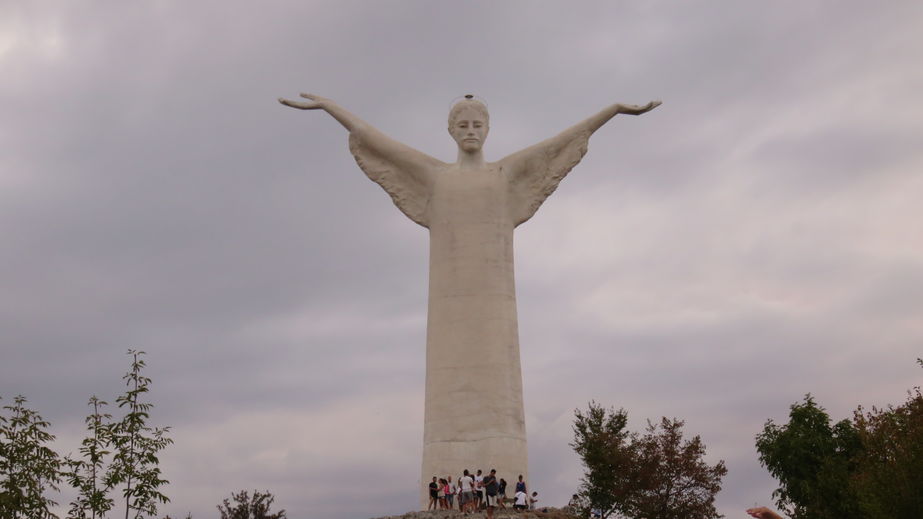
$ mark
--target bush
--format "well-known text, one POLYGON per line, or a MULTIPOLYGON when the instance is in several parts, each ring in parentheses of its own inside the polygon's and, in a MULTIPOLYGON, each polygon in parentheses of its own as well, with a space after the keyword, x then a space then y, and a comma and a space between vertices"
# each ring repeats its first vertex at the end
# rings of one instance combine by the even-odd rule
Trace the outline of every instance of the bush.
POLYGON ((217 507, 221 515, 221 519, 287 519, 284 510, 274 513, 270 513, 270 509, 275 497, 267 491, 262 493, 254 490, 252 497, 244 489, 237 493, 232 493, 231 498, 234 502, 233 506, 229 499, 224 499, 222 503, 217 507))

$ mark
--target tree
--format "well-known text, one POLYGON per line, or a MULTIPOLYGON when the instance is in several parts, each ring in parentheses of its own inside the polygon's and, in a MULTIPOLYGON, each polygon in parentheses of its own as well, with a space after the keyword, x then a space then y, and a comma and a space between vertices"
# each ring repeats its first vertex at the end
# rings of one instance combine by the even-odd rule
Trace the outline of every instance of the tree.
MULTIPOLYGON (((755 440, 761 462, 781 484, 773 493, 779 507, 795 519, 822 519, 847 517, 859 519, 917 519, 923 516, 923 395, 917 387, 908 392, 908 401, 896 407, 891 405, 866 412, 861 406, 853 413, 852 420, 845 419, 832 425, 828 414, 808 395, 800 402, 791 406, 788 423, 780 427, 769 420, 755 440)), ((923 359, 916 360, 923 367, 923 359)))
MULTIPOLYGON (((860 507, 869 518, 880 519, 916 519, 923 516, 923 395, 917 387, 908 392, 907 401, 898 407, 890 406, 883 409, 874 408, 866 413, 860 406, 855 413, 853 421, 863 448, 856 458, 856 470, 850 483, 857 496, 860 507)), ((923 361, 917 360, 923 367, 923 361)))
POLYGON ((586 413, 575 410, 574 441, 570 444, 581 459, 586 470, 581 480, 580 500, 587 509, 581 511, 587 516, 590 510, 596 511, 605 519, 614 513, 627 514, 631 508, 631 501, 636 491, 636 453, 631 447, 632 434, 627 430, 627 413, 622 409, 605 409, 594 401, 590 401, 586 413))
POLYGON ((780 483, 780 487, 772 493, 778 506, 794 519, 830 519, 847 517, 858 518, 864 517, 859 508, 857 497, 849 486, 849 479, 855 465, 854 458, 862 447, 856 430, 848 420, 843 420, 833 425, 825 410, 817 404, 810 395, 806 395, 803 402, 791 405, 788 424, 779 426, 768 420, 757 438, 756 445, 760 461, 780 483))
POLYGON ((705 447, 699 436, 684 441, 682 433, 683 421, 663 418, 658 426, 649 422, 644 436, 627 431, 627 413, 623 410, 605 409, 592 401, 586 413, 577 410, 574 426, 575 439, 571 445, 581 458, 586 469, 578 494, 583 516, 592 510, 605 518, 613 514, 630 518, 663 519, 679 517, 692 517, 708 519, 721 517, 714 508, 714 498, 721 488, 721 479, 727 472, 723 460, 712 466, 704 461, 705 447))
POLYGON ((50 426, 38 413, 27 408, 25 397, 17 396, 13 405, 3 407, 11 416, 0 415, 0 518, 7 519, 55 517, 49 509, 57 504, 43 494, 48 490, 58 491, 57 485, 63 477, 77 490, 77 497, 70 505, 69 517, 76 519, 101 519, 115 505, 108 493, 118 485, 124 485, 122 494, 126 502, 126 519, 134 511, 134 519, 157 514, 156 504, 170 501, 158 488, 168 482, 161 478, 157 453, 174 442, 166 436, 170 428, 152 428, 147 425, 152 404, 143 401, 142 396, 149 391, 150 379, 142 375, 144 352, 129 350, 132 360, 131 368, 124 378, 129 389, 115 401, 126 413, 120 421, 113 423, 110 415, 100 411, 107 403, 94 396, 88 401, 94 411, 85 419, 90 435, 81 442, 79 459, 65 458, 63 463, 56 453, 45 445, 55 439, 46 429, 50 426))
POLYGON ((81 459, 66 458, 65 462, 69 469, 64 475, 70 485, 78 491, 78 496, 71 504, 69 515, 73 519, 102 518, 113 507, 114 502, 108 495, 110 488, 104 481, 106 459, 111 453, 108 449, 112 443, 112 435, 111 414, 101 413, 101 408, 108 404, 94 396, 88 400, 94 411, 85 420, 89 434, 82 442, 80 449, 81 459))
POLYGON ((129 350, 128 354, 132 356, 131 368, 123 377, 129 389, 116 399, 119 408, 124 408, 126 412, 123 418, 111 426, 111 441, 114 448, 113 459, 105 478, 106 486, 111 488, 124 485, 122 494, 125 500, 125 519, 132 515, 136 519, 157 514, 157 503, 167 503, 170 499, 158 489, 169 481, 161 478, 157 453, 174 442, 166 435, 170 428, 152 428, 146 424, 153 404, 143 401, 142 397, 148 392, 151 380, 141 374, 146 365, 143 359, 144 351, 129 350))
POLYGON ((26 398, 20 395, 15 397, 13 406, 4 406, 3 409, 11 413, 9 417, 0 415, 0 517, 7 519, 44 519, 55 516, 48 510, 57 503, 44 496, 46 490, 58 490, 60 463, 59 455, 46 445, 56 438, 45 430, 51 425, 36 412, 26 407, 26 398))
POLYGON ((267 491, 262 493, 254 490, 252 498, 245 489, 239 492, 231 494, 234 502, 233 508, 229 499, 225 498, 221 504, 217 506, 221 515, 221 519, 287 519, 285 509, 275 513, 270 513, 270 509, 275 497, 267 491))
POLYGON ((649 519, 671 519, 679 517, 692 517, 706 519, 722 517, 717 513, 714 504, 715 496, 721 489, 721 479, 728 473, 723 460, 712 466, 704 462, 705 446, 698 435, 684 442, 682 431, 683 421, 662 417, 659 427, 649 421, 646 433, 635 441, 634 447, 638 453, 638 465, 640 469, 640 496, 636 499, 634 516, 649 519))

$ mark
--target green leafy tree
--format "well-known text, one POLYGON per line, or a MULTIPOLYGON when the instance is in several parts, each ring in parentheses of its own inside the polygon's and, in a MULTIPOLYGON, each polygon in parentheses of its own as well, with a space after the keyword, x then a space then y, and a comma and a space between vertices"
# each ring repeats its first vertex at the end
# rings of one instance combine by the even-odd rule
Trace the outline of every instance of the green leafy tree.
POLYGON ((45 430, 51 425, 36 412, 25 406, 27 399, 20 395, 14 399, 14 405, 2 407, 11 414, 7 417, 0 414, 0 517, 7 519, 44 519, 55 516, 49 511, 56 503, 44 495, 47 490, 58 490, 57 484, 61 481, 59 473, 61 464, 58 454, 46 445, 56 438, 45 430))
POLYGON ((112 434, 111 415, 100 411, 102 407, 108 404, 94 396, 88 400, 94 411, 85 420, 89 435, 83 440, 79 450, 81 459, 66 458, 65 462, 69 470, 64 474, 69 484, 78 491, 78 496, 71 504, 69 515, 72 519, 102 518, 113 506, 115 501, 107 496, 110 489, 104 479, 107 459, 111 453, 109 449, 112 442, 112 434))
POLYGON ((574 427, 575 439, 571 445, 581 458, 586 469, 578 494, 577 504, 582 516, 594 511, 605 518, 615 515, 630 518, 663 519, 679 517, 692 517, 709 519, 721 517, 714 508, 714 498, 721 488, 721 479, 727 472, 723 460, 712 466, 704 462, 705 448, 699 436, 684 441, 682 433, 683 421, 663 418, 658 426, 649 422, 644 436, 627 431, 627 413, 623 410, 606 409, 591 401, 586 412, 576 410, 574 427))
POLYGON ((170 499, 159 490, 169 482, 162 478, 157 454, 174 441, 167 436, 170 427, 154 428, 147 425, 153 405, 142 398, 149 392, 151 380, 141 374, 146 365, 143 359, 144 351, 129 350, 128 354, 132 356, 131 368, 124 376, 128 390, 116 399, 119 408, 124 409, 126 414, 121 420, 111 425, 111 437, 113 455, 112 462, 105 477, 106 486, 113 488, 122 486, 122 495, 125 500, 125 519, 157 516, 157 503, 167 503, 170 499))
POLYGON ((275 497, 267 491, 262 493, 254 490, 252 497, 244 489, 239 492, 233 493, 231 499, 225 498, 221 504, 217 506, 221 515, 221 519, 287 519, 285 510, 281 510, 271 514, 270 509, 275 497))
POLYGON ((597 511, 605 519, 614 513, 626 514, 630 512, 633 500, 637 490, 637 456, 631 444, 633 436, 627 429, 627 414, 623 409, 605 408, 593 401, 589 403, 587 411, 575 410, 574 441, 570 444, 581 459, 585 468, 578 494, 578 506, 582 515, 589 515, 591 510, 597 511))
POLYGON ((855 469, 855 458, 862 448, 858 433, 850 421, 843 420, 833 425, 825 410, 815 402, 811 395, 806 395, 804 401, 791 406, 788 423, 779 427, 769 419, 757 438, 756 445, 760 461, 780 483, 780 487, 773 492, 777 505, 795 519, 839 519, 847 517, 860 519, 866 516, 859 509, 857 495, 850 489, 849 480, 855 469))

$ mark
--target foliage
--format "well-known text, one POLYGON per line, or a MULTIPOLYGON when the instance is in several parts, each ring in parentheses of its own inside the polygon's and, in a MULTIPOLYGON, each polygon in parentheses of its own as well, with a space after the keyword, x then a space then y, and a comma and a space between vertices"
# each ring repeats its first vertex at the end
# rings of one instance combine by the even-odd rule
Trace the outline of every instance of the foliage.
POLYGON ((104 517, 107 512, 112 509, 114 502, 108 495, 110 488, 104 480, 106 460, 111 453, 108 449, 112 443, 111 415, 100 411, 101 407, 108 405, 105 401, 100 400, 94 395, 87 404, 93 406, 93 412, 85 420, 89 434, 82 442, 79 451, 82 455, 82 459, 65 458, 69 470, 64 475, 70 485, 78 491, 78 496, 71 504, 69 517, 76 519, 95 519, 104 517))
POLYGON ((629 512, 637 480, 636 467, 636 454, 630 444, 632 436, 627 429, 627 413, 622 409, 616 410, 612 408, 607 410, 594 401, 589 403, 586 413, 576 410, 573 428, 574 440, 571 446, 582 460, 586 470, 581 480, 581 490, 579 494, 583 515, 589 515, 590 509, 600 511, 602 519, 605 519, 615 512, 625 514, 629 512))
POLYGON ((827 413, 808 394, 802 402, 792 405, 787 424, 779 426, 768 420, 756 443, 761 462, 780 483, 780 487, 773 493, 778 505, 794 519, 819 519, 849 517, 859 519, 918 519, 923 516, 923 397, 918 386, 909 392, 905 404, 867 411, 860 407, 855 411, 851 420, 843 420, 833 425, 827 413))
POLYGON ((704 461, 705 447, 698 436, 684 442, 682 434, 683 421, 663 418, 658 426, 649 422, 644 436, 627 431, 627 413, 623 410, 606 409, 592 401, 586 413, 576 410, 574 428, 575 439, 571 445, 583 461, 586 471, 582 479, 577 502, 581 514, 598 513, 604 519, 614 514, 625 517, 653 519, 683 517, 720 518, 714 507, 714 498, 721 487, 721 479, 727 472, 722 460, 712 467, 704 461))
POLYGON ((149 391, 151 380, 142 375, 144 352, 129 350, 132 360, 131 368, 124 378, 129 389, 115 401, 126 413, 121 420, 113 423, 110 415, 100 410, 108 404, 94 396, 88 401, 94 410, 85 420, 89 434, 81 443, 79 459, 66 458, 62 462, 56 453, 45 445, 55 439, 46 430, 50 425, 35 412, 25 407, 26 398, 17 396, 13 405, 2 408, 13 413, 9 418, 0 413, 0 519, 34 518, 43 519, 55 516, 48 510, 57 503, 43 496, 46 490, 57 490, 62 477, 77 490, 77 498, 70 504, 69 517, 76 519, 102 519, 115 503, 109 496, 110 491, 120 485, 124 485, 122 493, 126 501, 126 519, 133 513, 133 518, 152 517, 157 513, 157 502, 165 503, 170 500, 158 489, 168 482, 160 477, 157 454, 174 441, 166 436, 170 428, 153 428, 146 425, 153 404, 143 401, 143 395, 149 391))
POLYGON ((684 442, 682 433, 683 421, 663 417, 658 427, 649 421, 646 433, 635 442, 640 470, 640 497, 636 500, 634 517, 649 519, 672 519, 678 517, 715 518, 721 517, 717 512, 714 505, 715 496, 721 489, 721 480, 728 472, 722 460, 712 467, 704 461, 705 447, 698 435, 684 442))
POLYGON ((859 510, 857 496, 849 489, 849 478, 854 469, 854 459, 861 447, 857 431, 847 419, 832 425, 826 411, 816 403, 810 395, 806 395, 804 401, 791 406, 788 425, 779 426, 768 420, 758 437, 756 443, 760 461, 782 485, 772 493, 778 506, 795 519, 820 519, 850 517, 863 517, 859 510))
POLYGON ((267 491, 262 493, 254 490, 252 497, 244 489, 237 493, 232 492, 233 506, 229 499, 225 498, 221 505, 216 506, 221 514, 221 519, 287 519, 285 509, 275 513, 270 513, 270 509, 275 497, 267 491))
POLYGON ((0 415, 0 517, 7 519, 27 518, 32 519, 43 519, 54 516, 48 509, 57 504, 43 494, 49 489, 57 491, 60 480, 60 460, 58 454, 45 445, 54 440, 54 436, 46 431, 50 424, 36 412, 26 407, 27 399, 20 395, 15 397, 13 405, 2 408, 11 413, 9 417, 0 415))
POLYGON ((137 518, 157 515, 157 503, 167 503, 170 499, 158 489, 169 482, 161 478, 157 453, 174 442, 167 435, 169 428, 153 428, 147 425, 152 404, 141 399, 149 390, 151 380, 141 374, 146 365, 143 359, 144 351, 129 350, 128 354, 132 356, 131 368, 124 376, 128 390, 116 399, 119 408, 124 408, 126 413, 121 420, 110 425, 111 443, 114 448, 112 462, 105 476, 106 486, 113 488, 124 484, 122 494, 125 500, 125 518, 137 518))
MULTIPOLYGON (((606 409, 595 402, 591 401, 585 414, 578 409, 574 412, 574 441, 571 446, 583 462, 586 470, 581 481, 580 501, 583 508, 589 508, 600 512, 603 519, 615 512, 625 514, 629 512, 631 503, 637 480, 635 452, 631 447, 632 434, 625 428, 628 424, 628 415, 624 409, 606 409)), ((584 509, 585 514, 591 511, 584 509)))
POLYGON ((854 421, 863 449, 856 458, 857 468, 850 483, 857 496, 861 508, 868 518, 880 519, 915 518, 923 517, 923 397, 919 387, 908 393, 908 401, 897 407, 889 406, 884 409, 873 408, 865 414, 861 407, 854 413, 854 421))

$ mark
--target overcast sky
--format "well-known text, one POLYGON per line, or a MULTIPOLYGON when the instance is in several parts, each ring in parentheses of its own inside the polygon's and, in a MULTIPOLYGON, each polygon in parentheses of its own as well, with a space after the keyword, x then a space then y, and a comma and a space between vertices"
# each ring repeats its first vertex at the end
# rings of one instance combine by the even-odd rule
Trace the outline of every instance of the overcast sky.
POLYGON ((309 92, 330 97, 391 136, 445 161, 455 161, 455 144, 445 131, 448 106, 461 94, 484 97, 492 113, 486 159, 495 160, 556 133, 610 104, 664 100, 660 108, 639 118, 618 116, 594 135, 586 157, 533 218, 516 231, 516 273, 531 482, 545 504, 563 505, 577 486, 582 467, 570 447, 573 412, 591 400, 628 410, 633 430, 662 415, 684 419, 687 435, 701 434, 711 462, 726 460, 729 471, 716 503, 730 519, 755 503, 769 504, 774 482, 758 462, 753 439, 767 418, 785 421, 789 406, 809 391, 838 420, 857 407, 901 402, 923 373, 913 360, 923 354, 923 10, 921 2, 358 2, 55 2, 2 0, 0 18, 0 397, 22 394, 53 426, 59 452, 77 452, 90 395, 112 401, 121 392, 128 348, 146 350, 155 408, 150 424, 171 426, 175 443, 161 457, 171 501, 162 514, 216 517, 215 505, 236 489, 269 489, 291 516, 357 519, 406 512, 417 504, 422 438, 428 239, 355 164, 347 149, 347 132, 324 113, 285 109, 275 98, 309 92))

